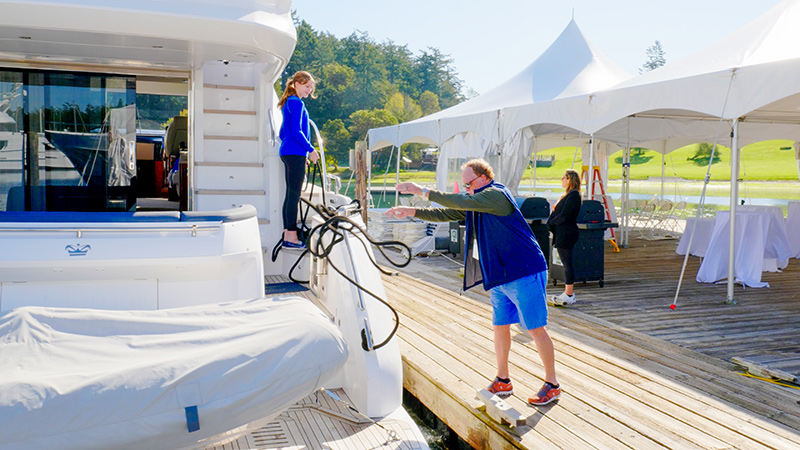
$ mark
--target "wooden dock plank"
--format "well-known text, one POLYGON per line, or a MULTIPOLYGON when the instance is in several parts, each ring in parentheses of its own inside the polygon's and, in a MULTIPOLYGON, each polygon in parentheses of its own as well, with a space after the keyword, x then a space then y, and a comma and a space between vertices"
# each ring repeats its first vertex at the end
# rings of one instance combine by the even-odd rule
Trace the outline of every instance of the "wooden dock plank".
MULTIPOLYGON (((520 412, 528 408, 530 430, 520 434, 489 419, 476 405, 473 394, 494 376, 491 311, 487 295, 478 288, 459 295, 461 280, 457 265, 442 258, 412 262, 400 276, 383 277, 389 299, 401 314, 400 336, 408 389, 439 416, 438 407, 446 411, 446 417, 440 417, 475 448, 704 448, 800 449, 800 391, 740 376, 730 358, 736 354, 800 353, 796 324, 800 322, 800 302, 796 296, 786 299, 789 292, 800 292, 800 273, 796 259, 782 274, 764 274, 772 288, 737 290, 737 305, 723 305, 725 285, 703 285, 692 280, 700 262, 690 260, 676 311, 668 308, 673 299, 682 260, 674 251, 675 242, 648 242, 615 255, 607 253, 605 288, 592 284, 577 284, 578 305, 551 309, 549 329, 556 345, 557 367, 565 391, 557 404, 543 408, 529 408, 525 404, 526 397, 540 386, 543 369, 528 334, 513 328, 511 367, 516 394, 506 401, 520 412)), ((549 287, 555 295, 562 289, 549 287)))
MULTIPOLYGON (((630 422, 645 409, 650 409, 652 405, 658 405, 658 409, 666 409, 665 413, 656 409, 646 416, 655 417, 652 422, 637 425, 642 429, 649 430, 655 427, 666 429, 674 428, 678 430, 670 436, 662 436, 659 440, 669 447, 679 446, 683 448, 688 448, 695 443, 701 444, 696 448, 725 448, 721 441, 706 438, 709 432, 716 436, 725 435, 727 430, 723 427, 714 428, 715 424, 701 416, 683 411, 684 407, 678 407, 672 403, 675 397, 680 398, 684 394, 672 390, 663 394, 663 398, 659 398, 654 394, 646 392, 637 393, 639 380, 632 372, 619 369, 597 360, 595 364, 604 368, 598 371, 591 365, 586 365, 581 361, 592 357, 579 351, 571 361, 571 370, 576 365, 581 366, 578 379, 590 379, 594 383, 603 383, 599 386, 582 386, 589 391, 596 390, 600 387, 611 394, 600 398, 590 398, 589 401, 595 404, 601 403, 608 404, 618 403, 635 405, 630 409, 623 411, 613 411, 614 416, 625 422, 630 422), (605 377, 611 371, 622 372, 614 375, 633 383, 622 390, 615 392, 615 377, 605 377), (668 426, 676 412, 683 412, 687 417, 672 427, 668 426), (698 432, 692 435, 692 430, 702 426, 705 432, 698 432), (637 394, 639 398, 627 399, 625 398, 637 394), (688 439, 688 442, 680 442, 681 439, 688 439), (689 428, 685 427, 686 423, 691 424, 689 428), (649 394, 651 398, 642 398, 649 394), (659 413, 664 415, 659 418, 659 413)), ((482 342, 469 342, 466 335, 452 337, 440 336, 440 339, 451 343, 459 341, 466 343, 473 349, 482 346, 487 349, 483 357, 486 370, 492 370, 491 361, 493 357, 489 349, 491 344, 491 336, 486 333, 482 342)), ((761 448, 754 442, 742 443, 740 435, 730 434, 727 440, 752 448, 761 448)), ((563 350, 571 350, 571 347, 558 346, 563 350)), ((403 287, 408 288, 408 284, 404 282, 403 287)), ((522 358, 524 355, 513 355, 522 358)), ((564 363, 565 357, 559 360, 564 363)), ((607 410, 606 414, 612 413, 607 410)), ((443 329, 452 327, 446 326, 443 329)))
MULTIPOLYGON (((487 333, 480 334, 468 329, 453 326, 453 322, 441 324, 434 318, 421 318, 417 311, 425 309, 416 304, 409 308, 415 319, 404 316, 400 320, 414 332, 426 337, 435 347, 429 351, 437 361, 448 361, 444 370, 452 371, 464 379, 469 374, 468 385, 464 390, 466 396, 478 386, 486 385, 493 376, 494 360, 491 337, 487 333), (420 320, 427 320, 427 326, 419 325, 420 320), (471 361, 468 366, 460 361, 471 361)), ((595 441, 602 438, 607 432, 620 433, 631 432, 630 428, 621 426, 619 422, 608 420, 610 416, 606 413, 602 413, 600 422, 596 424, 580 438, 595 441)), ((588 403, 583 410, 573 411, 571 402, 568 409, 557 409, 548 412, 546 420, 554 419, 559 423, 571 423, 571 428, 575 428, 575 417, 586 416, 585 410, 594 410, 588 403), (568 412, 573 415, 561 417, 568 412)), ((537 355, 529 348, 526 355, 515 355, 522 363, 515 364, 512 360, 512 366, 523 372, 522 366, 537 366, 540 374, 542 370, 537 355)), ((537 381, 529 384, 520 379, 514 379, 517 392, 534 393, 542 382, 533 374, 528 375, 537 381)), ((395 287, 404 289, 414 298, 423 298, 414 291, 408 283, 403 282, 395 287)), ((485 310, 477 317, 484 328, 489 331, 485 310)), ((526 408, 531 411, 537 411, 526 406, 524 402, 525 396, 514 405, 520 409, 526 408)), ((599 448, 615 448, 611 442, 601 442, 599 448)), ((442 299, 430 299, 436 302, 442 303, 442 299)), ((462 313, 468 309, 462 308, 462 313)))
MULTIPOLYGON (((448 364, 458 364, 458 360, 469 358, 467 352, 459 352, 459 343, 470 348, 472 356, 470 366, 473 372, 477 366, 484 372, 494 370, 494 356, 491 349, 491 330, 485 320, 483 334, 475 333, 473 329, 466 333, 453 331, 454 327, 445 325, 440 327, 435 340, 441 343, 447 342, 451 345, 447 351, 437 354, 436 358, 441 360, 448 356, 454 359, 448 364)), ((596 404, 611 405, 605 407, 603 413, 629 426, 633 423, 634 427, 657 435, 665 448, 710 448, 695 444, 691 438, 702 442, 705 437, 701 435, 686 437, 679 433, 665 434, 661 431, 664 427, 653 421, 641 424, 637 418, 638 406, 631 406, 623 400, 610 396, 590 398, 586 405, 596 404)), ((598 436, 603 435, 605 430, 594 428, 579 436, 579 440, 559 442, 560 448, 590 448, 595 446, 589 443, 597 440, 598 436)), ((553 408, 543 417, 544 421, 536 425, 541 426, 554 418, 558 424, 570 424, 568 431, 557 431, 560 437, 562 433, 574 434, 575 417, 567 417, 564 408, 553 408)), ((531 393, 537 389, 541 381, 537 379, 535 384, 527 384, 519 379, 514 379, 518 391, 521 387, 531 393)), ((525 360, 525 366, 536 365, 541 374, 541 367, 532 349, 527 350, 533 359, 525 360)), ((512 359, 512 366, 518 372, 524 371, 520 364, 514 364, 514 361, 524 360, 523 354, 513 354, 512 359)), ((476 383, 487 383, 487 377, 478 375, 476 383)), ((604 442, 596 448, 611 448, 608 442, 604 442)), ((431 334, 431 327, 437 326, 434 320, 425 332, 431 334)), ((464 370, 459 366, 458 373, 468 372, 469 368, 464 370)), ((409 283, 403 283, 402 288, 409 290, 409 283)), ((420 320, 420 315, 415 313, 415 321, 420 320)), ((661 421, 669 421, 670 417, 664 416, 661 421)), ((419 311, 418 304, 410 310, 419 311)), ((407 322, 411 319, 403 318, 407 322)), ((530 378, 535 375, 529 373, 530 378)), ((524 406, 522 400, 518 402, 524 406)), ((567 390, 565 396, 570 394, 567 390)))

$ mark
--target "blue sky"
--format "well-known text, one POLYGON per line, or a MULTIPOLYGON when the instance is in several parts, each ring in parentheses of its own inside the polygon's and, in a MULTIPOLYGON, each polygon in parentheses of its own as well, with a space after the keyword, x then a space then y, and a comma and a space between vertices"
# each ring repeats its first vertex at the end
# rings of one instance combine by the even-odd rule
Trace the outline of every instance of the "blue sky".
POLYGON ((560 34, 573 16, 586 37, 601 51, 635 76, 646 59, 646 49, 658 40, 662 43, 668 62, 682 58, 728 35, 778 4, 781 0, 675 0, 655 2, 646 0, 574 0, 570 2, 555 0, 392 0, 293 0, 292 9, 318 31, 327 31, 340 38, 357 31, 365 31, 377 42, 388 40, 400 45, 406 45, 415 54, 428 47, 435 47, 452 58, 454 67, 466 86, 481 94, 514 75, 539 56, 560 34))

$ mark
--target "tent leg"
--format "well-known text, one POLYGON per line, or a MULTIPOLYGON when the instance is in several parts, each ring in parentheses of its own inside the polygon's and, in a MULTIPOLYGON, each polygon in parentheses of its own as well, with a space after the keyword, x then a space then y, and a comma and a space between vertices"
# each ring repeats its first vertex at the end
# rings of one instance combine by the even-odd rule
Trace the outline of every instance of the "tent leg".
POLYGON ((735 239, 736 211, 738 200, 739 151, 738 138, 739 119, 737 118, 733 124, 733 128, 731 148, 732 149, 731 166, 731 171, 730 212, 730 223, 728 265, 727 294, 726 304, 735 304, 734 293, 735 269, 735 257, 734 259, 735 239))
POLYGON ((536 196, 536 192, 537 180, 536 176, 537 168, 537 160, 536 143, 534 140, 533 153, 532 151, 533 159, 533 169, 532 173, 533 177, 533 185, 532 190, 533 188, 532 196, 536 196))
MULTIPOLYGON (((401 148, 402 147, 398 146, 398 156, 397 160, 396 179, 396 185, 400 183, 399 178, 400 169, 401 157, 401 148)), ((395 190, 395 201, 394 205, 397 206, 399 205, 399 191, 395 190)))
POLYGON ((626 147, 623 154, 623 176, 622 195, 624 199, 624 215, 621 245, 627 248, 629 245, 630 223, 630 216, 628 213, 629 206, 630 178, 630 147, 626 147))
POLYGON ((661 177, 661 191, 660 200, 664 200, 665 175, 665 162, 666 144, 666 140, 662 140, 662 146, 661 177))
POLYGON ((589 141, 589 164, 587 173, 587 177, 586 194, 585 198, 590 200, 594 200, 593 195, 592 189, 593 185, 593 179, 594 150, 593 135, 591 135, 589 141))

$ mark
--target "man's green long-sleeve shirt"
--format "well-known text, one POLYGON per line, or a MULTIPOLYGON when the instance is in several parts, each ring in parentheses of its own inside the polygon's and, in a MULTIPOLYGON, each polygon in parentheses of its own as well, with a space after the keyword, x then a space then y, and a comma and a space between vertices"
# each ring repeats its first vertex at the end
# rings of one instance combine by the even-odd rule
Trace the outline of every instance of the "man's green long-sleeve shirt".
POLYGON ((474 195, 464 194, 451 194, 433 190, 428 191, 428 199, 443 206, 443 208, 417 208, 414 217, 425 221, 438 222, 460 221, 465 219, 467 210, 501 216, 506 216, 513 213, 515 206, 510 203, 508 199, 502 191, 493 187, 490 187, 474 195))

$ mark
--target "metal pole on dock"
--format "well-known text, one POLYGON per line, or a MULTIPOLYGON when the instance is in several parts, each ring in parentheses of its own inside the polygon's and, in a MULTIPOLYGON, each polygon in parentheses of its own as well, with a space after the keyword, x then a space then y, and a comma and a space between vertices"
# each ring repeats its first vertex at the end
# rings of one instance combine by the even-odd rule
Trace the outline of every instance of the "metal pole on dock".
POLYGON ((730 211, 730 224, 728 262, 727 294, 726 301, 727 304, 735 304, 734 295, 735 257, 734 259, 736 213, 736 209, 738 201, 739 152, 738 137, 739 119, 737 118, 733 124, 731 148, 731 168, 730 211))
MULTIPOLYGON (((396 177, 396 185, 400 183, 399 178, 400 167, 401 161, 401 148, 402 147, 398 146, 397 164, 396 177)), ((398 206, 399 204, 399 193, 400 192, 395 189, 395 201, 394 206, 398 206)))

